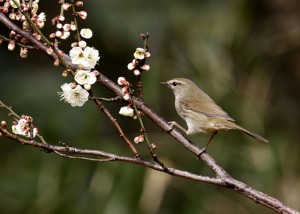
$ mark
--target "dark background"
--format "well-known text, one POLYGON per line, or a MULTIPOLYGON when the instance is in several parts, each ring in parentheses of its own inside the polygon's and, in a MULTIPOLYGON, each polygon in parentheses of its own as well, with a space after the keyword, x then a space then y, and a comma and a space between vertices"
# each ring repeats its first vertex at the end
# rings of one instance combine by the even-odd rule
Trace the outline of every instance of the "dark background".
MULTIPOLYGON (((261 191, 277 198, 296 209, 300 209, 299 125, 300 33, 300 2, 296 0, 224 1, 167 0, 163 1, 114 0, 110 1, 86 1, 87 20, 79 23, 81 28, 90 27, 95 35, 87 43, 99 50, 101 58, 97 69, 115 82, 119 76, 125 76, 133 82, 137 82, 131 72, 127 70, 127 65, 132 59, 134 50, 143 45, 138 33, 149 32, 151 57, 148 61, 152 69, 143 76, 146 102, 168 120, 175 120, 186 126, 175 112, 173 95, 170 91, 160 86, 158 82, 177 77, 190 78, 212 97, 242 126, 267 138, 270 142, 266 144, 260 143, 244 134, 234 131, 217 134, 208 152, 234 177, 261 191)), ((274 213, 238 194, 218 187, 166 175, 136 166, 123 163, 98 163, 66 159, 15 143, 2 137, 0 141, 0 201, 1 213, 149 213, 274 213)), ((124 155, 131 155, 129 150, 107 118, 90 102, 78 109, 60 101, 57 93, 63 83, 72 81, 72 77, 62 78, 63 67, 55 68, 51 59, 37 51, 30 51, 27 59, 20 59, 18 48, 12 52, 7 50, 7 42, 0 46, 0 100, 13 107, 17 113, 31 115, 40 132, 49 143, 57 144, 60 140, 72 146, 102 150, 124 155)), ((159 128, 144 117, 151 142, 156 143, 159 156, 167 165, 197 173, 212 175, 208 169, 159 128)), ((137 121, 118 115, 118 110, 124 103, 104 104, 118 120, 132 140, 139 132, 137 121)), ((39 11, 47 12, 46 35, 55 30, 50 24, 51 18, 60 11, 54 1, 41 1, 39 11)), ((93 89, 98 96, 111 97, 115 95, 102 86, 96 85, 93 89)), ((201 147, 210 137, 204 134, 190 138, 201 147)), ((136 146, 145 157, 149 156, 145 144, 136 146)), ((0 109, 1 120, 11 121, 4 109, 0 109)), ((7 31, 1 23, 1 34, 7 36, 7 31)), ((67 52, 70 48, 67 42, 62 48, 67 52)))

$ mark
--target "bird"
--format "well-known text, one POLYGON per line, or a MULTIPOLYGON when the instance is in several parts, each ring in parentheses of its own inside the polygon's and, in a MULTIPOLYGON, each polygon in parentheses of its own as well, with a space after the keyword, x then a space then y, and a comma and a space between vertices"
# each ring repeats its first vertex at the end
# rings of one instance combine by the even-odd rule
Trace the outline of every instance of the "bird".
POLYGON ((232 129, 241 131, 254 138, 260 141, 265 142, 269 141, 263 137, 240 126, 236 124, 234 119, 229 116, 220 106, 216 104, 214 100, 210 97, 193 82, 191 80, 184 78, 175 78, 165 82, 161 82, 162 85, 166 86, 172 90, 175 96, 175 106, 176 110, 179 115, 186 123, 188 128, 187 130, 174 121, 169 122, 172 128, 175 126, 184 132, 188 135, 199 133, 210 133, 212 134, 208 142, 205 147, 206 149, 213 138, 219 131, 230 130, 232 129))

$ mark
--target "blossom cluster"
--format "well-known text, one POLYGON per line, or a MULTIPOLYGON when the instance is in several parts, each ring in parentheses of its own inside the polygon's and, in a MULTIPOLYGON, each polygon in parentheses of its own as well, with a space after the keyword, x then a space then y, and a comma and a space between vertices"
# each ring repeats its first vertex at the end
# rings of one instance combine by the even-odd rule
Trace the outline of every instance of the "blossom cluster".
MULTIPOLYGON (((72 44, 73 48, 69 51, 69 55, 72 63, 78 66, 77 70, 74 77, 75 83, 66 83, 61 86, 62 92, 59 92, 61 99, 70 104, 74 107, 77 106, 81 106, 88 100, 89 94, 88 90, 90 90, 92 85, 96 82, 99 72, 97 70, 93 70, 97 63, 100 58, 99 51, 93 48, 86 45, 86 42, 81 41, 72 44)), ((92 30, 85 28, 80 31, 80 35, 84 38, 92 38, 92 30)))
POLYGON ((150 53, 143 48, 137 48, 134 54, 134 59, 129 63, 127 67, 129 71, 130 70, 134 72, 132 73, 136 76, 142 75, 141 74, 141 72, 146 71, 148 71, 150 68, 151 67, 147 64, 145 64, 145 60, 150 57, 150 53))
MULTIPOLYGON (((64 23, 66 19, 65 20, 65 16, 63 12, 66 11, 68 11, 72 9, 72 4, 69 3, 67 3, 64 1, 60 1, 61 5, 61 11, 63 11, 61 14, 55 17, 51 20, 52 26, 53 24, 56 28, 56 31, 50 34, 49 38, 57 38, 65 40, 70 37, 71 31, 77 31, 77 27, 74 21, 72 21, 69 23, 64 23)), ((85 11, 79 11, 72 14, 82 19, 86 19, 87 15, 87 12, 85 11)), ((81 8, 83 6, 83 2, 81 1, 77 1, 73 3, 73 5, 77 7, 77 8, 81 8)))
MULTIPOLYGON (((69 56, 71 60, 73 65, 76 65, 78 69, 74 72, 74 78, 75 82, 70 83, 66 83, 61 86, 62 92, 57 93, 61 96, 61 99, 70 104, 74 107, 77 106, 82 106, 88 100, 89 96, 89 91, 91 87, 96 81, 99 73, 97 70, 93 70, 97 64, 100 58, 99 51, 92 47, 89 47, 84 39, 89 39, 93 36, 93 32, 88 28, 82 28, 79 34, 75 36, 76 42, 71 43, 71 49, 69 52, 69 56)), ((78 27, 72 20, 70 23, 64 23, 65 19, 62 12, 61 14, 52 19, 52 24, 56 26, 57 29, 55 33, 50 34, 50 38, 54 38, 67 39, 70 35, 70 31, 77 31, 78 27)), ((74 8, 83 6, 83 1, 75 1, 71 4, 61 0, 62 6, 61 4, 62 11, 67 11, 72 8, 72 16, 78 17, 82 19, 86 19, 87 15, 87 11, 82 11, 74 12, 74 8)), ((67 69, 63 72, 63 76, 67 76, 69 70, 67 69)))
MULTIPOLYGON (((21 22, 23 30, 28 31, 33 31, 28 21, 25 16, 21 11, 23 11, 27 13, 31 20, 35 25, 39 29, 43 28, 46 20, 46 16, 44 12, 38 13, 39 5, 38 6, 39 0, 23 0, 21 3, 20 0, 5 0, 7 1, 0 0, 0 3, 4 1, 3 5, 0 4, 0 12, 7 14, 10 19, 17 22, 21 22)), ((29 42, 27 39, 18 34, 12 30, 9 34, 9 38, 7 39, 8 43, 8 50, 15 50, 16 44, 20 43, 24 46, 20 48, 20 56, 25 59, 28 55, 28 48, 25 46, 29 44, 29 42)), ((41 36, 35 32, 31 33, 36 39, 40 40, 41 36)), ((0 40, 0 45, 4 39, 2 38, 0 40)))
POLYGON ((33 123, 33 118, 29 116, 23 115, 22 115, 20 120, 14 122, 12 128, 13 133, 16 134, 21 135, 26 137, 30 137, 34 138, 38 132, 38 130, 37 128, 33 126, 32 121, 33 123))

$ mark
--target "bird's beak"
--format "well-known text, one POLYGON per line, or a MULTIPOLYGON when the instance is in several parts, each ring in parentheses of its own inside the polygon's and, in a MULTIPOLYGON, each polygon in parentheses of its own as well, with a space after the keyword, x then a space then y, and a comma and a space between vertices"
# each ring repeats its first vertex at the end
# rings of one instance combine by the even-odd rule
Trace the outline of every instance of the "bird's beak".
POLYGON ((161 85, 168 86, 168 83, 166 82, 160 82, 161 85))

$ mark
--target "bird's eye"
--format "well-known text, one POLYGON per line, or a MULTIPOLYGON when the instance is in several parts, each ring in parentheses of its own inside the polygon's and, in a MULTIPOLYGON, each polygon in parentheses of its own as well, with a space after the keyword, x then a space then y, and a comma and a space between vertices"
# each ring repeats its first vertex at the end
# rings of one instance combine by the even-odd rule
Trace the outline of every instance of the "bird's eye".
POLYGON ((173 87, 174 86, 178 85, 178 83, 176 82, 172 82, 173 87))

